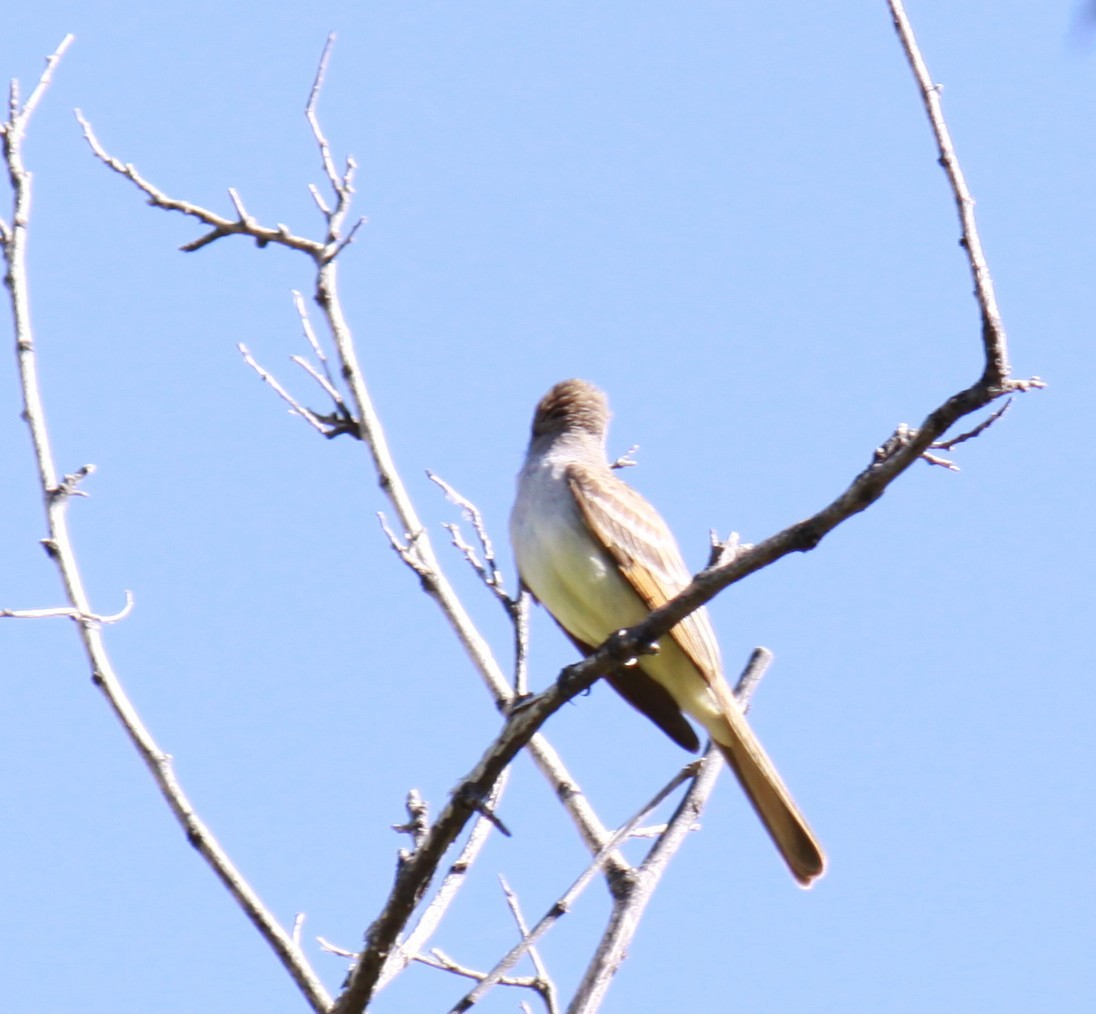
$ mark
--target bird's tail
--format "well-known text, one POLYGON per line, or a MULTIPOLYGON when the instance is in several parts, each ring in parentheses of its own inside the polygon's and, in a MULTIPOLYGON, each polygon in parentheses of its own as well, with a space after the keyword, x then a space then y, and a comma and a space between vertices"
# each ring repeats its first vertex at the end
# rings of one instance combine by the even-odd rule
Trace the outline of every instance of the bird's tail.
POLYGON ((713 688, 720 699, 723 722, 711 724, 708 730, 734 773, 770 836, 799 884, 805 888, 824 873, 826 862, 824 852, 780 776, 726 685, 720 680, 721 687, 713 688))

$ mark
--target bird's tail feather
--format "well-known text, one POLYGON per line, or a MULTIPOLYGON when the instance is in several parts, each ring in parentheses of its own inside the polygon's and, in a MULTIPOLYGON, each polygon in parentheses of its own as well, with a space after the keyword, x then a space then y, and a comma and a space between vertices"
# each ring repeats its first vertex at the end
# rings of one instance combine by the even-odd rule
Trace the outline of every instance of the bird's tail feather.
POLYGON ((724 721, 721 728, 708 730, 734 773, 770 836, 799 884, 805 888, 824 873, 826 863, 825 854, 772 762, 727 687, 723 694, 717 691, 724 721))

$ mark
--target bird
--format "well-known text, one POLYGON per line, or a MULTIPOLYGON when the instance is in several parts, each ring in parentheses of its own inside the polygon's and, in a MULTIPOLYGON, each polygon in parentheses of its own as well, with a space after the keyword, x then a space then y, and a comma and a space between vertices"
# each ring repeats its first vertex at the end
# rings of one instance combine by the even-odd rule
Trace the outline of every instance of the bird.
MULTIPOLYGON (((538 403, 510 519, 510 537, 522 587, 538 600, 584 656, 591 654, 616 631, 638 623, 689 584, 692 578, 669 526, 645 498, 615 474, 605 451, 610 412, 606 394, 590 382, 572 378, 555 384, 538 403)), ((606 678, 614 690, 683 748, 696 752, 701 742, 685 715, 699 723, 722 754, 799 886, 808 887, 823 874, 827 862, 822 848, 749 723, 724 676, 718 643, 708 612, 702 607, 689 615, 658 641, 656 650, 606 678)))

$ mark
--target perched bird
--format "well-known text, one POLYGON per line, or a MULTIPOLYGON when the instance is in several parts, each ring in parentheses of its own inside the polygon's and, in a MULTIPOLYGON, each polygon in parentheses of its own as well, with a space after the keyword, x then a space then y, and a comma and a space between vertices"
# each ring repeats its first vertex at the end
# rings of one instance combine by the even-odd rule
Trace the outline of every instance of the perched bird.
MULTIPOLYGON (((589 382, 573 379, 556 384, 538 404, 510 522, 511 540, 522 584, 538 599, 582 653, 588 656, 614 632, 636 624, 686 586, 692 579, 669 527, 645 499, 613 473, 605 449, 609 413, 606 395, 589 382)), ((657 654, 643 656, 634 666, 607 678, 615 690, 683 747, 696 752, 701 743, 683 713, 698 721, 721 751, 799 885, 808 886, 824 872, 825 856, 724 678, 718 644, 706 609, 694 611, 659 641, 657 654)))

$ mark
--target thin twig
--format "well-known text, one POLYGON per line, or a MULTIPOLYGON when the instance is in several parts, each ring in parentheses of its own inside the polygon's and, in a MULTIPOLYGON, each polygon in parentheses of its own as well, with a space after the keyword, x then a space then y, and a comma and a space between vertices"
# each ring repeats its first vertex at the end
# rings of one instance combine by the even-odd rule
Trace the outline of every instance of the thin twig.
POLYGON ((739 533, 731 531, 724 542, 719 539, 717 532, 713 529, 709 533, 709 542, 710 548, 707 566, 712 567, 729 562, 734 559, 743 548, 748 548, 741 544, 739 533))
POLYGON ((429 479, 441 488, 448 499, 460 508, 465 517, 471 524, 479 542, 484 557, 482 565, 475 557, 474 552, 460 539, 459 545, 453 531, 454 543, 463 552, 471 566, 479 573, 485 584, 495 593, 503 598, 507 604, 511 601, 503 586, 503 577, 498 567, 492 541, 486 529, 482 514, 477 506, 457 491, 447 482, 428 469, 426 474, 429 479))
POLYGON ((342 182, 334 165, 330 150, 330 146, 318 120, 317 108, 325 77, 331 52, 337 36, 332 32, 327 37, 318 63, 316 72, 305 109, 305 114, 320 153, 323 168, 333 191, 338 195, 342 188, 342 182))
POLYGON ((317 943, 323 951, 345 959, 353 960, 358 957, 357 952, 341 947, 327 940, 323 936, 315 938, 317 943))
POLYGON ((520 701, 528 695, 528 660, 529 616, 532 596, 524 590, 520 593, 514 608, 514 682, 513 701, 520 701))
POLYGON ((986 389, 998 393, 1044 386, 1037 378, 1027 381, 1012 380, 1006 341, 992 281, 976 225, 974 210, 975 203, 962 172, 942 110, 939 85, 934 83, 920 50, 901 0, 888 0, 895 28, 920 92, 938 149, 940 162, 946 174, 954 196, 961 225, 961 244, 967 255, 982 318, 985 367, 982 382, 986 389))
POLYGON ((522 625, 527 619, 519 599, 512 598, 506 591, 503 576, 497 564, 493 546, 481 513, 476 505, 458 492, 448 483, 428 469, 427 477, 441 488, 449 500, 461 508, 462 514, 471 523, 484 559, 481 561, 474 547, 467 542, 459 525, 452 523, 443 523, 443 527, 450 533, 451 542, 495 598, 503 607, 515 628, 520 644, 522 636, 522 625))
POLYGON ((762 645, 754 648, 734 687, 734 695, 742 706, 743 712, 748 712, 753 695, 772 662, 773 653, 762 645))
POLYGON ((237 343, 237 348, 245 362, 259 377, 262 381, 272 388, 278 396, 290 406, 292 414, 298 415, 322 435, 330 436, 330 427, 321 420, 309 409, 298 402, 286 391, 275 377, 255 360, 247 346, 242 343, 237 343))
POLYGON ((345 409, 345 405, 338 390, 310 363, 301 356, 294 355, 289 358, 307 373, 335 403, 337 408, 345 409))
POLYGON ((608 854, 626 840, 651 810, 657 807, 682 784, 697 776, 700 766, 700 762, 690 762, 630 819, 615 832, 606 846, 583 871, 531 930, 524 934, 522 940, 509 951, 477 986, 451 1008, 450 1014, 461 1014, 477 1003, 522 956, 564 915, 571 909, 577 899, 593 880, 608 854))
POLYGON ((926 450, 920 457, 929 465, 941 467, 947 470, 955 472, 961 471, 959 466, 952 461, 934 454, 926 450))
POLYGON ((302 251, 314 258, 324 257, 326 250, 325 245, 289 232, 284 226, 273 228, 263 226, 247 216, 232 220, 216 214, 200 206, 170 197, 141 176, 132 164, 124 163, 108 154, 99 141, 87 119, 78 109, 75 114, 88 144, 95 156, 111 170, 127 179, 147 196, 151 205, 162 209, 181 213, 211 227, 211 231, 198 239, 184 245, 180 249, 186 252, 194 252, 222 237, 233 235, 245 235, 253 238, 261 245, 273 243, 302 251))
POLYGON ((392 825, 394 831, 410 835, 412 840, 412 852, 420 846, 425 838, 429 825, 429 812, 427 804, 416 789, 411 789, 407 795, 405 805, 408 815, 408 821, 402 824, 392 825))
POLYGON ((933 442, 931 449, 950 450, 961 443, 977 437, 1001 418, 1009 409, 1014 401, 1010 396, 1003 405, 970 431, 965 432, 949 440, 933 442))
MULTIPOLYGON (((484 979, 484 973, 458 963, 439 948, 432 948, 430 955, 416 954, 412 960, 434 968, 478 981, 484 979)), ((538 983, 534 977, 524 976, 512 976, 500 979, 500 985, 530 989, 537 989, 538 983)))
MULTIPOLYGON (((537 980, 543 985, 541 991, 549 1014, 557 1014, 556 989, 537 948, 531 945, 528 952, 530 960, 533 965, 537 980)), ((530 933, 524 917, 516 894, 512 889, 504 876, 500 874, 498 878, 506 901, 522 939, 526 939, 530 933)))
POLYGON ((51 82, 54 70, 76 37, 70 33, 65 35, 54 52, 46 58, 46 65, 35 86, 20 112, 18 117, 24 129, 28 124, 51 82))
POLYGON ((82 613, 73 607, 58 607, 35 609, 0 609, 0 618, 40 619, 47 618, 69 618, 84 623, 92 623, 102 625, 114 624, 129 616, 134 606, 134 599, 131 591, 125 590, 125 605, 118 612, 111 614, 82 613))
MULTIPOLYGON (((337 257, 353 242, 362 226, 366 225, 367 218, 363 216, 358 218, 355 223, 341 240, 335 243, 330 255, 332 258, 337 257)), ((351 174, 351 169, 348 169, 348 173, 346 179, 346 185, 349 186, 349 179, 351 174)), ((353 162, 347 164, 353 167, 353 162)))
POLYGON ((407 565, 419 575, 426 586, 433 577, 433 573, 421 560, 415 550, 416 544, 421 537, 425 536, 425 531, 421 529, 414 533, 405 533, 403 538, 399 537, 389 524, 386 515, 382 512, 377 512, 377 517, 382 530, 387 538, 392 549, 407 565))
MULTIPOLYGON (((302 294, 294 289, 292 295, 294 303, 301 325, 303 334, 317 360, 321 364, 329 389, 337 392, 337 385, 331 369, 331 362, 317 336, 311 322, 306 303, 302 294)), ((332 396, 340 407, 345 407, 341 395, 332 396)))

